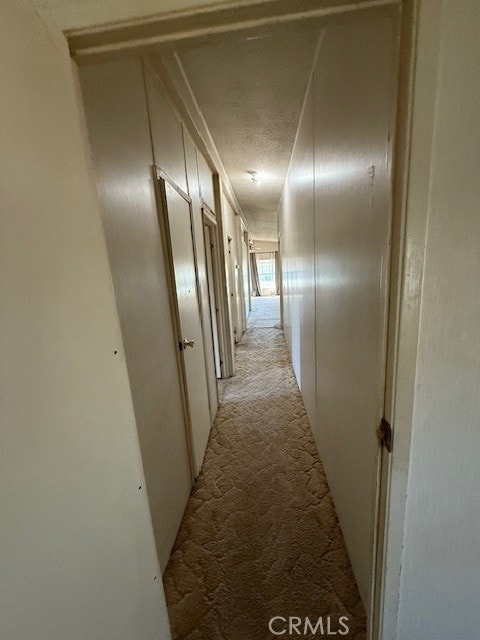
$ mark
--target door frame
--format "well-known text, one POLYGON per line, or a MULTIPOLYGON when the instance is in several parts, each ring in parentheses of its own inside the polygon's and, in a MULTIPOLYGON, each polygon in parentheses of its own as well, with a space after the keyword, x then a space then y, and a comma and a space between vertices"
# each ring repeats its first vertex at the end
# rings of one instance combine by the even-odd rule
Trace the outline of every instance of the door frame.
MULTIPOLYGON (((217 37, 246 29, 317 17, 328 19, 340 14, 396 5, 402 9, 396 124, 396 138, 393 146, 392 225, 387 323, 385 413, 391 416, 394 439, 407 454, 403 462, 396 462, 396 443, 386 462, 382 451, 383 468, 386 484, 377 496, 376 541, 372 563, 375 578, 372 601, 376 603, 370 612, 369 640, 381 640, 384 621, 386 592, 388 596, 390 620, 397 616, 398 604, 408 468, 408 453, 410 449, 416 355, 415 338, 418 332, 420 299, 405 299, 413 277, 407 272, 412 266, 421 269, 418 256, 423 255, 423 241, 426 222, 426 211, 416 212, 414 222, 407 226, 407 204, 410 173, 410 143, 412 128, 413 95, 416 41, 420 0, 368 0, 357 5, 350 0, 311 0, 308 12, 296 12, 293 4, 275 0, 263 4, 260 17, 255 0, 228 7, 202 7, 194 10, 159 13, 158 17, 149 17, 150 35, 158 26, 156 35, 142 36, 145 16, 122 24, 114 22, 65 32, 73 62, 80 65, 109 60, 119 56, 146 55, 155 46, 165 50, 174 43, 190 41, 195 42, 211 33, 217 37), (198 15, 206 22, 200 32, 197 27, 198 15), (410 314, 408 319, 401 319, 408 305, 410 314), (402 379, 396 374, 402 360, 402 379), (403 322, 404 336, 400 336, 400 326, 403 322), (387 558, 393 569, 387 572, 387 558), (384 506, 383 524, 379 515, 384 506)), ((219 255, 224 254, 220 174, 231 197, 235 200, 227 175, 212 141, 205 134, 205 124, 200 121, 192 103, 191 88, 181 81, 181 68, 173 68, 178 60, 168 70, 167 84, 181 116, 188 123, 191 135, 203 153, 219 173, 214 174, 215 201, 218 218, 217 238, 219 255)), ((225 271, 219 270, 220 294, 218 302, 221 309, 227 301, 225 271)), ((233 354, 226 344, 225 362, 228 376, 234 373, 233 354)), ((223 308, 222 337, 228 336, 229 315, 223 308)), ((416 276, 415 291, 421 288, 422 273, 416 276)), ((78 94, 79 107, 83 108, 80 94, 78 94)), ((156 167, 153 181, 157 185, 156 167)))
POLYGON ((281 232, 278 232, 278 247, 280 271, 279 275, 280 289, 279 293, 280 299, 280 324, 283 331, 284 328, 284 306, 283 271, 282 266, 283 252, 283 242, 281 232))
POLYGON ((241 261, 241 271, 243 302, 243 312, 242 320, 244 333, 247 329, 248 325, 248 317, 251 311, 251 290, 249 264, 249 254, 248 231, 243 230, 241 222, 241 229, 240 245, 241 261))
MULTIPOLYGON (((204 202, 202 204, 202 234, 205 246, 207 283, 209 295, 209 305, 211 318, 212 336, 214 348, 214 360, 216 364, 217 355, 215 352, 215 336, 218 347, 218 355, 219 361, 218 366, 221 378, 227 378, 227 373, 225 367, 225 355, 224 357, 225 346, 222 339, 222 332, 220 331, 223 321, 221 314, 221 310, 218 301, 220 293, 219 284, 219 272, 218 247, 217 236, 218 230, 216 216, 204 202), (213 322, 212 303, 215 309, 215 328, 213 322), (208 229, 209 238, 208 243, 205 232, 208 229)), ((217 380, 217 366, 215 366, 217 380)))
POLYGON ((230 316, 227 277, 227 267, 226 263, 227 255, 225 245, 225 237, 223 221, 224 219, 224 211, 222 199, 222 183, 218 173, 213 173, 213 179, 215 208, 217 224, 216 231, 216 254, 218 268, 216 271, 217 276, 218 294, 217 302, 220 311, 221 325, 219 328, 219 333, 223 346, 223 355, 225 378, 233 376, 235 372, 235 366, 233 340, 233 329, 230 316))
POLYGON ((203 210, 204 220, 212 225, 211 232, 211 237, 214 245, 212 250, 213 282, 215 289, 215 299, 217 310, 217 328, 219 347, 221 359, 221 368, 222 380, 234 375, 234 355, 230 339, 232 332, 228 302, 227 279, 227 273, 225 257, 223 226, 223 211, 221 199, 219 195, 221 187, 219 175, 214 173, 212 177, 214 189, 215 207, 215 213, 210 209, 207 204, 203 201, 203 210))
POLYGON ((229 306, 230 320, 234 344, 236 345, 239 341, 238 330, 237 288, 236 285, 236 267, 234 250, 235 248, 235 242, 233 237, 227 234, 227 242, 226 246, 227 252, 226 256, 227 258, 227 278, 229 294, 229 306))
POLYGON ((393 619, 397 618, 400 587, 405 509, 407 490, 408 463, 401 459, 410 448, 418 328, 419 322, 420 295, 414 296, 411 280, 415 280, 416 290, 420 292, 422 275, 409 275, 422 267, 419 262, 423 254, 427 211, 418 212, 413 224, 407 220, 408 193, 411 167, 411 146, 418 22, 420 0, 400 0, 401 11, 398 52, 398 68, 395 123, 395 138, 393 143, 391 196, 392 204, 386 323, 385 332, 385 381, 383 399, 383 414, 392 427, 394 448, 389 454, 384 447, 379 449, 376 516, 376 538, 374 546, 371 621, 368 640, 383 640, 386 631, 389 638, 396 638, 393 619), (418 224, 416 229, 409 228, 418 224))
POLYGON ((243 249, 244 239, 241 218, 237 212, 235 217, 236 229, 236 268, 235 272, 236 280, 237 319, 237 329, 239 332, 238 339, 240 340, 246 330, 247 314, 245 300, 245 289, 243 273, 243 249))

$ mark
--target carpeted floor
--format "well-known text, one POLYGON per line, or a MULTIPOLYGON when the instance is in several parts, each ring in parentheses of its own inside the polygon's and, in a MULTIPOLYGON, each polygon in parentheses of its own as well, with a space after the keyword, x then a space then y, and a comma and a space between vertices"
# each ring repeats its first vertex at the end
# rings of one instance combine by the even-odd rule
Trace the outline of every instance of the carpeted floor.
MULTIPOLYGON (((278 310, 273 314, 274 299, 255 299, 248 330, 237 347, 236 376, 224 383, 220 409, 212 431, 202 471, 189 501, 164 578, 165 589, 174 640, 269 640, 278 637, 269 631, 269 620, 274 616, 301 618, 302 638, 321 638, 320 626, 315 634, 303 634, 305 617, 315 624, 322 616, 326 636, 328 615, 331 631, 345 628, 338 623, 339 616, 348 616, 349 633, 340 637, 365 640, 365 615, 352 572, 321 463, 291 366, 283 335, 278 328, 278 310)), ((288 631, 287 622, 275 620, 274 631, 288 631)))
POLYGON ((280 296, 270 296, 266 297, 252 297, 252 309, 248 319, 248 328, 280 328, 280 296))

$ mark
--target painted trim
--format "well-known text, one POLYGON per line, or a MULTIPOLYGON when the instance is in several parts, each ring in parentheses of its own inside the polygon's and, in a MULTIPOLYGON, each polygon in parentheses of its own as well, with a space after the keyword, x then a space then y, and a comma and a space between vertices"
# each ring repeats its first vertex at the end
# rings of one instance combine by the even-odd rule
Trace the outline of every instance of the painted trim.
POLYGON ((438 37, 441 9, 434 10, 434 3, 425 3, 420 0, 404 0, 413 14, 412 40, 409 65, 405 62, 400 65, 406 76, 403 81, 405 85, 403 97, 409 107, 403 106, 406 119, 405 149, 398 146, 399 169, 395 186, 398 191, 398 220, 401 225, 401 232, 398 236, 398 270, 392 283, 395 288, 395 297, 391 298, 395 316, 395 330, 392 339, 391 388, 391 423, 394 430, 394 446, 391 459, 388 506, 386 517, 385 552, 386 561, 382 593, 383 603, 379 636, 382 640, 395 640, 397 636, 397 625, 401 578, 408 472, 409 467, 419 328, 430 176, 432 142, 437 80, 439 46, 438 37))
POLYGON ((222 183, 218 174, 214 174, 213 178, 214 190, 215 208, 217 216, 216 237, 216 250, 218 295, 217 303, 220 311, 221 325, 219 333, 219 337, 222 345, 223 365, 222 374, 226 377, 233 376, 235 372, 234 361, 234 352, 232 348, 232 343, 233 329, 231 325, 228 300, 226 257, 223 220, 222 191, 222 183))
POLYGON ((212 339, 214 352, 215 374, 217 381, 217 397, 219 405, 218 382, 218 378, 225 377, 223 368, 224 356, 222 351, 223 347, 221 340, 220 329, 221 322, 220 313, 220 309, 217 303, 218 293, 218 271, 216 268, 216 251, 215 247, 216 243, 216 221, 214 225, 211 220, 202 214, 202 232, 206 258, 206 270, 212 333, 212 339), (212 307, 213 307, 215 315, 215 331, 214 329, 212 307), (215 334, 216 334, 218 353, 215 347, 215 334))
POLYGON ((191 205, 192 200, 188 194, 171 178, 168 175, 165 171, 158 167, 155 167, 156 171, 156 176, 157 180, 163 180, 167 183, 187 202, 191 205))
POLYGON ((207 220, 209 220, 209 221, 212 226, 216 226, 217 225, 217 221, 215 213, 210 209, 203 199, 202 198, 201 210, 202 208, 202 213, 207 220))
MULTIPOLYGON (((399 213, 400 207, 398 188, 399 179, 406 169, 403 151, 408 147, 409 131, 410 94, 411 90, 409 83, 412 61, 411 35, 413 27, 413 16, 409 8, 412 4, 411 0, 405 0, 402 4, 395 23, 397 42, 395 58, 396 71, 390 91, 391 101, 388 147, 388 169, 390 177, 390 208, 389 235, 386 265, 382 283, 384 291, 384 307, 382 336, 381 385, 378 392, 381 402, 379 409, 378 424, 372 425, 375 429, 383 417, 392 423, 390 407, 392 376, 391 369, 394 356, 393 351, 396 332, 394 299, 397 294, 396 284, 399 267, 399 258, 397 249, 403 234, 402 217, 399 213)), ((374 534, 372 554, 372 569, 371 598, 369 616, 369 639, 379 640, 379 636, 383 609, 383 587, 386 558, 385 552, 386 516, 388 507, 391 463, 392 454, 380 445, 378 449, 374 534)))
POLYGON ((389 5, 398 4, 399 0, 304 0, 301 11, 291 0, 270 0, 269 2, 241 4, 237 3, 228 7, 204 9, 197 12, 171 13, 134 21, 124 24, 112 23, 88 29, 70 30, 65 31, 72 57, 82 63, 96 61, 101 57, 129 53, 142 54, 148 48, 179 42, 194 38, 199 38, 236 31, 267 26, 314 18, 329 18, 363 10, 376 9, 389 5))

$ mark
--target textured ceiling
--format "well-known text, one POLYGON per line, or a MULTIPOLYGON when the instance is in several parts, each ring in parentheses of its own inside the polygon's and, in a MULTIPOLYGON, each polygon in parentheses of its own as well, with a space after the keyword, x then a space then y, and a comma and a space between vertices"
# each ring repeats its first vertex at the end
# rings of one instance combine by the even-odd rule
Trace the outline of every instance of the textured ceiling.
POLYGON ((204 117, 251 230, 253 238, 266 239, 277 239, 276 213, 293 146, 319 35, 318 30, 296 29, 251 38, 244 36, 227 42, 203 45, 177 51, 193 92, 204 117), (259 182, 253 183, 249 171, 258 171, 259 182))

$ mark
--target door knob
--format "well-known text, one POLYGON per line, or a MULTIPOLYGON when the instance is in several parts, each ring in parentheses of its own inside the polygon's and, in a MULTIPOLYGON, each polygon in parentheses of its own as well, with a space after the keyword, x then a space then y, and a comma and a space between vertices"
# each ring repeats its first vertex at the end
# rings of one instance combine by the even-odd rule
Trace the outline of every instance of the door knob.
POLYGON ((195 345, 195 344, 194 340, 191 340, 183 339, 183 347, 184 349, 188 347, 194 347, 195 345))

